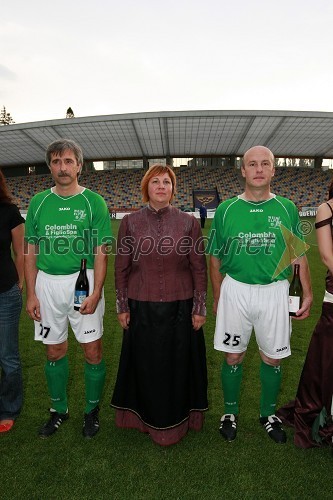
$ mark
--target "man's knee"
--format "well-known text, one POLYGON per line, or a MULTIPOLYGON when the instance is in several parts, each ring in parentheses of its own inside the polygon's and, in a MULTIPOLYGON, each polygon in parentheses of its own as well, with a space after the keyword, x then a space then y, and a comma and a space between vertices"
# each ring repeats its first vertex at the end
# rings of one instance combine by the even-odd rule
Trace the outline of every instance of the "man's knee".
POLYGON ((267 357, 262 351, 260 351, 260 355, 263 362, 266 364, 270 366, 276 367, 280 365, 281 361, 281 359, 276 359, 267 357))
POLYGON ((225 359, 228 365, 232 366, 233 365, 241 364, 245 356, 245 352, 241 353, 225 353, 225 359))
POLYGON ((66 355, 67 351, 67 341, 64 342, 60 344, 53 344, 47 345, 46 349, 47 359, 50 361, 57 361, 61 359, 66 355))
POLYGON ((102 343, 101 339, 99 339, 85 344, 81 344, 82 348, 83 348, 86 361, 90 364, 99 364, 102 360, 102 343))

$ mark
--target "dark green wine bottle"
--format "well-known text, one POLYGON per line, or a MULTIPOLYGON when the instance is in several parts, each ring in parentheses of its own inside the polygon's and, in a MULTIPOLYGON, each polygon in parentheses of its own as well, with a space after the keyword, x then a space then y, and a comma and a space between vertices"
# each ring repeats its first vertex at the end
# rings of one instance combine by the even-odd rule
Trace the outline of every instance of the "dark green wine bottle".
POLYGON ((300 264, 294 264, 294 272, 292 280, 290 284, 289 291, 289 316, 296 316, 296 312, 300 309, 302 303, 303 295, 303 291, 299 273, 300 268, 300 264))
POLYGON ((89 295, 89 282, 87 276, 86 268, 86 264, 87 260, 85 259, 81 259, 81 265, 79 274, 75 285, 74 298, 74 309, 79 311, 81 306, 83 302, 89 295))

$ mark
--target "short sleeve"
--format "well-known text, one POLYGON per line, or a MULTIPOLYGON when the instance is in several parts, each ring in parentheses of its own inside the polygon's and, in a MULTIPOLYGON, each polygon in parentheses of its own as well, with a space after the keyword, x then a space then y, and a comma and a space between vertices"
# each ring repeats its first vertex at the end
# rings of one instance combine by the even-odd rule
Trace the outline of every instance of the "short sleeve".
POLYGON ((11 210, 9 222, 11 230, 23 223, 24 225, 25 221, 25 220, 20 213, 20 212, 17 206, 13 204, 12 206, 11 204, 11 210))
POLYGON ((93 228, 97 230, 97 246, 105 244, 110 245, 113 239, 112 237, 112 233, 110 215, 105 200, 101 196, 97 195, 95 207, 93 214, 93 228))

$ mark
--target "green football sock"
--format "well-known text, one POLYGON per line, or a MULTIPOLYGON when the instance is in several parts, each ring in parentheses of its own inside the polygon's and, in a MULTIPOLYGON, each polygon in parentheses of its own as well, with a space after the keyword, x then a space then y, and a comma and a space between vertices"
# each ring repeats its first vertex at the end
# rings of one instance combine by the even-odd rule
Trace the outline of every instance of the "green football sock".
POLYGON ((98 364, 96 365, 85 362, 85 380, 86 400, 86 404, 85 413, 88 413, 92 410, 99 404, 102 393, 104 386, 105 379, 106 373, 106 369, 104 359, 98 364))
POLYGON ((280 366, 275 367, 268 365, 262 361, 260 368, 261 391, 260 406, 260 416, 266 417, 275 413, 277 398, 279 393, 281 382, 282 375, 280 366))
POLYGON ((239 411, 239 404, 240 388, 242 379, 243 367, 242 363, 234 365, 228 365, 224 359, 221 370, 221 379, 224 397, 224 401, 225 413, 238 415, 239 411))
POLYGON ((68 360, 67 354, 59 360, 55 361, 51 361, 47 360, 45 367, 45 372, 48 388, 49 393, 51 400, 53 409, 60 413, 66 413, 68 408, 67 399, 67 387, 69 371, 68 360))

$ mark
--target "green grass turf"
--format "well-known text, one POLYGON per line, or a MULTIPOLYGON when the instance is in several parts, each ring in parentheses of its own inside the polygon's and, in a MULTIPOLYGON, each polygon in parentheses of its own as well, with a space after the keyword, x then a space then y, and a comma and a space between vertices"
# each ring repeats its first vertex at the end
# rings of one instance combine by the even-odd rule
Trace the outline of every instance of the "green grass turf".
MULTIPOLYGON (((191 431, 183 441, 171 448, 162 448, 152 443, 149 437, 134 430, 120 430, 114 426, 114 410, 108 407, 115 379, 121 343, 122 332, 116 321, 113 276, 113 258, 110 258, 106 288, 107 311, 105 318, 104 351, 108 371, 104 397, 101 407, 101 430, 93 440, 85 441, 81 434, 84 404, 83 357, 80 347, 71 334, 69 352, 70 371, 69 392, 70 418, 53 437, 43 441, 37 437, 37 430, 46 418, 49 403, 44 375, 44 346, 33 341, 33 324, 23 311, 20 328, 20 345, 23 364, 25 404, 21 415, 11 433, 0 435, 0 499, 152 499, 277 499, 333 499, 331 474, 333 459, 328 448, 304 450, 294 447, 292 429, 287 429, 288 441, 286 445, 276 445, 258 424, 259 384, 259 357, 255 343, 252 338, 245 361, 241 398, 241 411, 237 440, 232 443, 225 443, 218 433, 219 419, 223 410, 220 385, 220 366, 223 354, 213 351, 214 318, 211 312, 211 291, 209 287, 208 317, 205 329, 209 378, 209 408, 203 431, 199 433, 191 431)), ((279 403, 284 404, 294 396, 312 330, 319 316, 324 287, 325 270, 319 258, 313 229, 307 238, 310 245, 308 256, 311 268, 315 301, 311 317, 303 322, 295 322, 292 337, 292 356, 283 361, 283 382, 279 403)), ((113 221, 115 233, 119 223, 113 221)), ((211 225, 208 220, 205 235, 211 225)))

